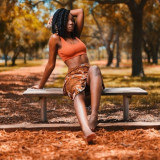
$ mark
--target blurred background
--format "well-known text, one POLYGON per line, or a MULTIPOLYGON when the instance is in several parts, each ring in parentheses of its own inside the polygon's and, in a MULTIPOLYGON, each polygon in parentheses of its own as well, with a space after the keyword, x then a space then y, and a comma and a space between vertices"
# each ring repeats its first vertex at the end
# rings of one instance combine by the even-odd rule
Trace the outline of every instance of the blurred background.
POLYGON ((123 61, 131 65, 132 68, 131 75, 136 76, 143 76, 145 75, 143 67, 143 63, 147 63, 157 65, 159 61, 160 53, 160 4, 158 0, 99 0, 95 1, 91 0, 0 0, 0 67, 9 66, 15 66, 19 61, 23 61, 25 65, 28 60, 48 58, 48 41, 52 31, 46 27, 48 20, 58 8, 74 9, 79 8, 83 8, 85 13, 84 28, 80 39, 87 45, 87 52, 90 60, 104 60, 106 66, 116 67, 120 67, 123 61))

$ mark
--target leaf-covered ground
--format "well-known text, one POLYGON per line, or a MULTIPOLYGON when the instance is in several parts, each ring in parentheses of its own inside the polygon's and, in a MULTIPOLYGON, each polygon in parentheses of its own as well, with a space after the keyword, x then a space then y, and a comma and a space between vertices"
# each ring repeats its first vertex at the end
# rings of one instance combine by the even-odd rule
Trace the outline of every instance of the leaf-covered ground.
POLYGON ((127 159, 136 160, 159 160, 160 154, 160 134, 157 130, 151 129, 145 130, 139 129, 135 130, 115 131, 109 132, 103 129, 96 131, 97 136, 92 145, 87 145, 83 138, 82 132, 80 131, 73 132, 69 131, 49 131, 45 130, 35 131, 22 131, 10 132, 0 131, 0 160, 20 159, 21 160, 40 160, 38 159, 47 160, 82 160, 80 159, 89 160, 122 160, 129 160, 127 159))

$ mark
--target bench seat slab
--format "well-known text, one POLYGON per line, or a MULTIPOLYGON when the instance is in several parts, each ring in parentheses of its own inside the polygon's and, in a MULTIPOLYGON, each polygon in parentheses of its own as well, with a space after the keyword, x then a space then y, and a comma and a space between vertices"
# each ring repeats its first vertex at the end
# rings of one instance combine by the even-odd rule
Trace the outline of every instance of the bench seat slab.
MULTIPOLYGON (((60 96, 67 96, 63 94, 63 89, 61 88, 50 88, 38 89, 34 89, 28 88, 23 94, 24 96, 39 97, 40 97, 41 114, 41 118, 42 122, 47 122, 47 97, 60 96)), ((126 121, 128 120, 129 106, 129 101, 132 95, 146 95, 148 94, 147 91, 144 90, 140 88, 136 88, 130 87, 129 88, 125 87, 126 88, 106 88, 103 90, 101 95, 123 95, 123 117, 124 121, 126 121)))
MULTIPOLYGON (((144 90, 140 88, 135 88, 131 87, 129 88, 106 88, 102 91, 102 95, 147 95, 147 91, 144 90)), ((37 96, 41 97, 41 96, 45 97, 49 97, 57 95, 57 96, 62 95, 63 95, 63 89, 61 88, 50 88, 38 89, 34 89, 28 88, 23 94, 23 95, 28 96, 37 96)))

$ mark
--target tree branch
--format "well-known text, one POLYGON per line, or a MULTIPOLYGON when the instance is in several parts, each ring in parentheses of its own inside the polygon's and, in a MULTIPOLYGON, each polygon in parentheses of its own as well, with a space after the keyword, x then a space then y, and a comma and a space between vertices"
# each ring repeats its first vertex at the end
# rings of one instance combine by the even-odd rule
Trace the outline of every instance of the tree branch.
POLYGON ((100 37, 98 36, 93 35, 95 36, 92 35, 86 35, 82 34, 81 37, 87 37, 100 39, 100 37))
MULTIPOLYGON (((41 3, 45 3, 45 0, 41 0, 35 3, 31 0, 32 1, 29 1, 31 6, 33 7, 37 6, 41 3)), ((62 6, 64 6, 68 4, 68 2, 63 3, 57 0, 55 0, 53 1, 61 5, 62 6)))
POLYGON ((135 9, 136 11, 137 6, 136 2, 134 1, 136 0, 130 0, 127 4, 129 9, 132 15, 134 12, 135 9))
POLYGON ((34 7, 36 6, 40 3, 45 3, 45 0, 42 0, 37 2, 31 5, 34 7))
MULTIPOLYGON (((76 0, 69 0, 65 2, 62 2, 58 0, 52 0, 52 1, 57 3, 63 7, 67 6, 68 5, 69 5, 75 1, 76 0)), ((45 0, 41 0, 35 3, 34 4, 32 0, 30 2, 32 7, 34 7, 38 5, 40 3, 45 3, 45 0)))
POLYGON ((148 0, 141 0, 140 7, 143 8, 148 0))
POLYGON ((63 3, 58 0, 55 0, 53 1, 61 5, 62 6, 64 6, 68 4, 68 2, 63 3))
POLYGON ((114 4, 125 3, 126 5, 129 1, 133 1, 131 0, 88 0, 91 1, 95 1, 101 4, 114 4))
POLYGON ((100 33, 103 39, 103 35, 102 32, 103 32, 101 27, 96 18, 94 14, 94 13, 93 9, 91 13, 92 14, 94 21, 95 21, 100 33))

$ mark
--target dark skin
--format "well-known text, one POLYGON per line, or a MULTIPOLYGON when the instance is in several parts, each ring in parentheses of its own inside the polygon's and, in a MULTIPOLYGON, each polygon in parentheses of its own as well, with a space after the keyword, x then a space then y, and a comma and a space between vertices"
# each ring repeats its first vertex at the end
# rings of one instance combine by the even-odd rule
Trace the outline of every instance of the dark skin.
MULTIPOLYGON (((95 135, 94 131, 97 125, 98 117, 98 109, 99 107, 102 88, 102 80, 101 73, 98 67, 96 66, 91 66, 89 69, 87 81, 87 85, 90 86, 91 106, 91 114, 89 119, 88 121, 85 103, 85 95, 84 93, 80 93, 75 97, 74 102, 74 106, 77 117, 85 137, 86 141, 88 142, 93 141, 91 140, 95 138, 96 135, 95 135)), ((61 47, 62 46, 61 41, 59 36, 55 33, 50 37, 49 42, 49 58, 46 67, 39 85, 33 86, 32 88, 40 89, 43 88, 50 75, 54 69, 55 67, 56 62, 56 58, 58 51, 61 47)), ((78 32, 78 37, 79 39, 83 28, 84 20, 84 16, 83 9, 73 9, 75 10, 71 10, 68 17, 67 30, 68 35, 66 39, 65 40, 69 43, 73 44, 78 42, 78 40, 76 39, 72 39, 71 36, 71 32, 73 32, 74 27, 75 23, 73 17, 76 17, 76 20, 78 32)), ((80 65, 84 63, 88 63, 89 65, 89 61, 87 55, 82 55, 75 57, 64 62, 67 65, 68 69, 73 68, 80 65)), ((51 20, 48 22, 51 23, 51 20)))

